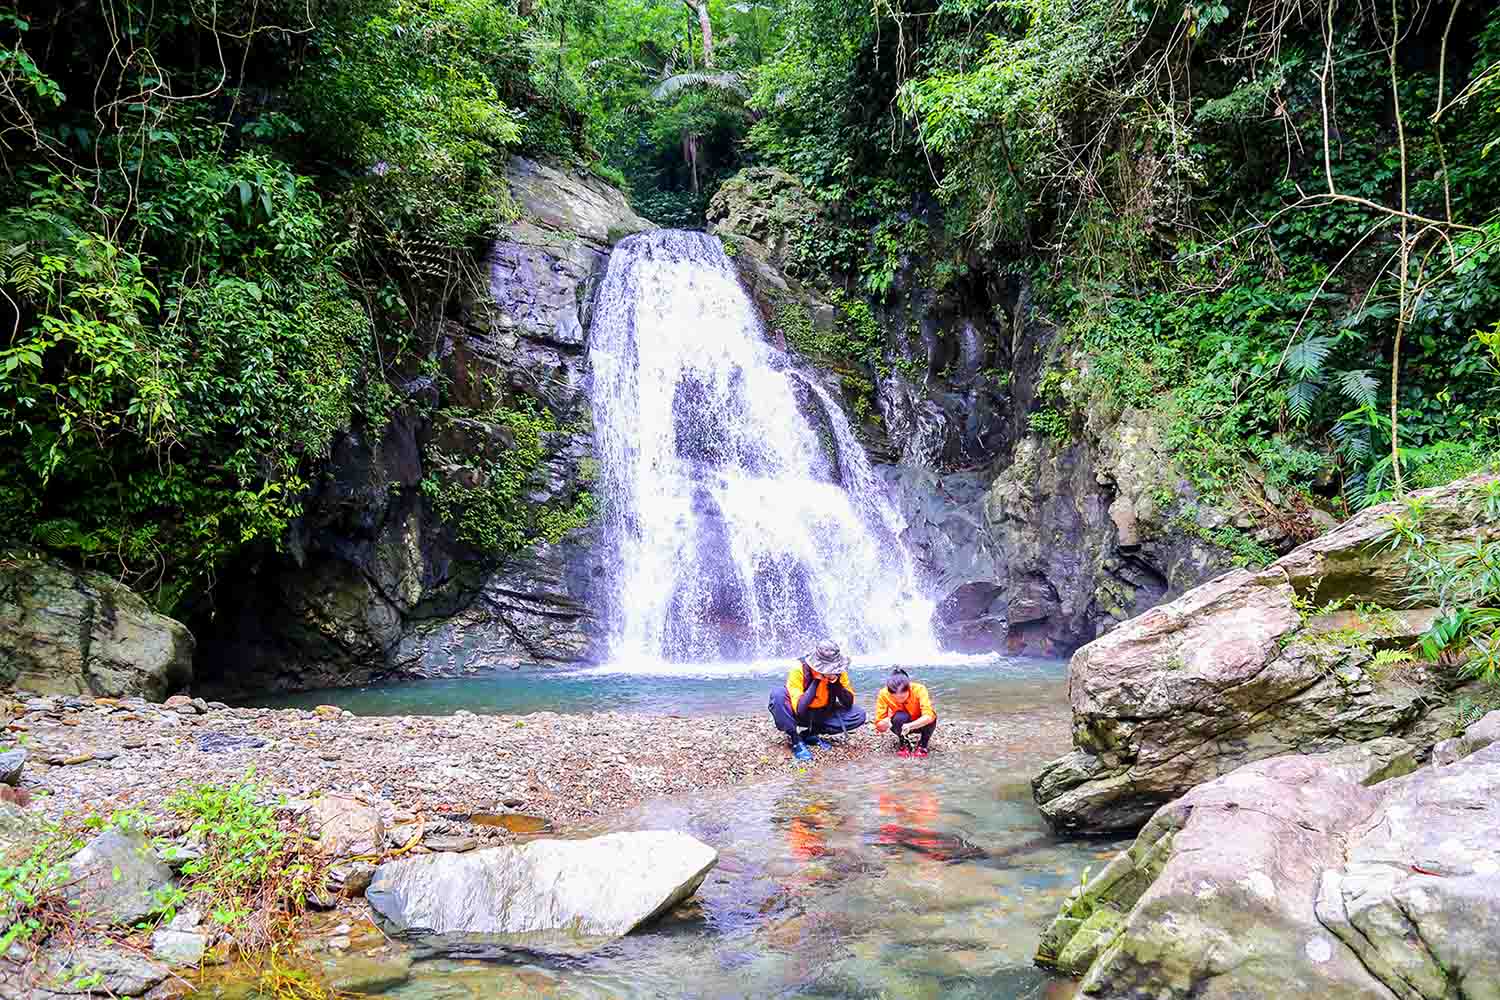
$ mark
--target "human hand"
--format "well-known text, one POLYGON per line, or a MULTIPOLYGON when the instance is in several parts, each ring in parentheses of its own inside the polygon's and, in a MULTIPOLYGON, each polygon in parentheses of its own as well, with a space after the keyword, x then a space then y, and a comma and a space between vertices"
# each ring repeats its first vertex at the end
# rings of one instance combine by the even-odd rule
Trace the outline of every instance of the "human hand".
POLYGON ((876 721, 873 726, 878 733, 886 733, 890 728, 890 720, 882 719, 876 721))

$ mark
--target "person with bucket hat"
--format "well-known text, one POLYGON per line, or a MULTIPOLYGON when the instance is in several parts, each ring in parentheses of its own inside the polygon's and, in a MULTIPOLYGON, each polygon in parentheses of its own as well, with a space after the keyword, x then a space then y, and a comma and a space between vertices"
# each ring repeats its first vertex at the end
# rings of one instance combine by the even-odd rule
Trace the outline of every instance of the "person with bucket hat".
POLYGON ((865 723, 867 713, 855 703, 854 690, 847 671, 849 660, 834 641, 826 639, 790 669, 784 686, 775 689, 770 693, 769 709, 777 728, 788 736, 793 755, 800 763, 812 760, 811 747, 830 748, 830 744, 820 738, 823 734, 847 732, 865 723))

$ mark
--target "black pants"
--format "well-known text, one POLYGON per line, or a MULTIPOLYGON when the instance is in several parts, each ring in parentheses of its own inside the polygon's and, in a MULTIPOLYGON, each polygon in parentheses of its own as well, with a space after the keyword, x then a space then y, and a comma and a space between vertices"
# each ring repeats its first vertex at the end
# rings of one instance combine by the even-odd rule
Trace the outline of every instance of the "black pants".
POLYGON ((936 719, 921 728, 903 736, 903 728, 912 721, 912 717, 905 711, 897 711, 891 717, 891 730, 899 739, 918 738, 920 747, 927 748, 936 726, 936 719))
POLYGON ((867 720, 866 712, 855 703, 844 709, 832 703, 821 708, 811 709, 801 718, 795 716, 787 692, 783 687, 771 691, 768 707, 777 728, 791 738, 811 742, 819 735, 846 732, 862 726, 867 720), (807 730, 805 736, 798 737, 798 727, 807 730))

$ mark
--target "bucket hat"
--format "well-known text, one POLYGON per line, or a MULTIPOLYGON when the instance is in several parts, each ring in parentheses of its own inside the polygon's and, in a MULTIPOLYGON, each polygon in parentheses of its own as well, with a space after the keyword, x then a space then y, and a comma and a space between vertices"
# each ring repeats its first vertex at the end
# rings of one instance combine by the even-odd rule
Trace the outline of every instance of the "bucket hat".
POLYGON ((839 645, 831 639, 824 639, 818 643, 814 651, 806 655, 803 659, 810 666, 824 673, 835 673, 847 670, 850 661, 848 657, 842 654, 839 645))

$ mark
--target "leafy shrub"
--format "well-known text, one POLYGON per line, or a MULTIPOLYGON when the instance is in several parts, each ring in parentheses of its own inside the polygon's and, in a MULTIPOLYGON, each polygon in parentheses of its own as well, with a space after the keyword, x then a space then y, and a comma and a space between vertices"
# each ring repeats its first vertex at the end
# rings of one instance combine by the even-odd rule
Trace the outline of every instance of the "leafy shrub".
POLYGON ((243 780, 226 785, 199 785, 183 789, 166 802, 168 810, 190 821, 186 837, 202 845, 203 856, 187 861, 182 867, 184 898, 202 901, 214 921, 225 928, 242 951, 260 951, 284 940, 293 928, 293 919, 302 913, 308 893, 321 888, 323 873, 311 854, 299 852, 300 838, 275 817, 281 802, 271 802, 249 773, 243 780))

